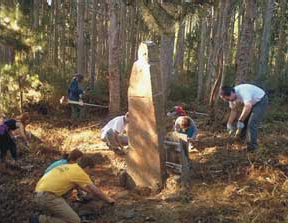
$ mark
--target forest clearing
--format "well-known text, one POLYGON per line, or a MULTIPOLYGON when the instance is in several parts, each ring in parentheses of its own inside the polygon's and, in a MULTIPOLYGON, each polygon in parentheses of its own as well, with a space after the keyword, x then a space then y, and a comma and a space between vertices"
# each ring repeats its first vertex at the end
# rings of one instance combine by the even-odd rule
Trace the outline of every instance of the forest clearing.
POLYGON ((159 194, 144 194, 136 190, 129 191, 120 185, 118 175, 123 166, 123 157, 115 154, 99 139, 99 129, 106 117, 100 116, 92 122, 85 122, 76 127, 66 128, 70 120, 63 118, 55 125, 55 118, 35 117, 29 129, 33 135, 29 149, 19 146, 22 169, 15 169, 15 176, 1 175, 0 181, 1 187, 1 211, 1 221, 12 222, 26 222, 33 208, 31 201, 34 188, 37 181, 43 173, 48 164, 60 157, 59 151, 64 149, 77 147, 86 153, 96 157, 95 179, 96 185, 117 199, 115 206, 106 206, 100 209, 95 222, 205 222, 287 222, 287 153, 286 149, 288 145, 287 134, 287 122, 264 123, 265 129, 261 132, 261 150, 256 154, 248 154, 235 144, 227 144, 225 133, 205 128, 207 120, 200 118, 199 122, 203 129, 197 146, 198 152, 190 153, 190 157, 193 163, 193 169, 191 173, 191 188, 183 192, 175 180, 178 175, 171 174, 166 188, 159 194), (80 134, 78 129, 83 129, 80 134))
POLYGON ((288 31, 286 22, 288 17, 288 0, 136 0, 0 0, 0 222, 22 223, 143 223, 277 223, 288 222, 288 31))

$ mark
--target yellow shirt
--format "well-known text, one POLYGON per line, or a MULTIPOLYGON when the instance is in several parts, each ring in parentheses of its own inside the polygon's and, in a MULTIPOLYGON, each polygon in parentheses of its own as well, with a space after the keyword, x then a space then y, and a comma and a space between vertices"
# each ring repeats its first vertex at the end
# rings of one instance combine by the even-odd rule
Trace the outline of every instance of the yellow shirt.
POLYGON ((67 164, 56 167, 43 176, 39 181, 36 186, 35 192, 51 192, 55 194, 57 196, 61 196, 63 195, 72 189, 78 186, 80 186, 84 187, 87 185, 92 184, 92 182, 90 178, 78 164, 67 164))

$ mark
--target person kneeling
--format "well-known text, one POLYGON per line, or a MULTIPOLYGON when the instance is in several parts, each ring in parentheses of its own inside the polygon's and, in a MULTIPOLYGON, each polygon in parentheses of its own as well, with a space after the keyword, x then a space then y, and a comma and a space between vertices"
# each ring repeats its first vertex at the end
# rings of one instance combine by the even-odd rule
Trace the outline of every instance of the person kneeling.
POLYGON ((116 200, 104 194, 101 190, 97 188, 91 180, 88 174, 91 174, 93 169, 95 165, 95 161, 90 157, 84 156, 79 160, 78 164, 67 164, 59 166, 53 169, 43 176, 39 181, 36 186, 34 196, 35 203, 44 211, 48 213, 48 215, 44 214, 38 215, 32 214, 30 218, 30 223, 61 223, 65 222, 74 223, 80 223, 80 219, 77 213, 71 208, 63 197, 67 193, 73 189, 79 187, 80 189, 92 194, 92 195, 101 199, 105 201, 110 204, 114 204, 116 200))
POLYGON ((177 118, 174 125, 174 130, 179 133, 182 133, 187 135, 187 140, 189 144, 189 152, 190 152, 192 145, 193 142, 195 141, 198 130, 193 120, 188 116, 181 116, 177 118))
POLYGON ((128 145, 128 138, 125 134, 124 136, 125 129, 128 124, 128 118, 129 114, 128 111, 125 115, 119 116, 116 117, 108 122, 101 130, 101 140, 105 142, 109 148, 115 151, 116 150, 123 151, 124 147, 128 145))

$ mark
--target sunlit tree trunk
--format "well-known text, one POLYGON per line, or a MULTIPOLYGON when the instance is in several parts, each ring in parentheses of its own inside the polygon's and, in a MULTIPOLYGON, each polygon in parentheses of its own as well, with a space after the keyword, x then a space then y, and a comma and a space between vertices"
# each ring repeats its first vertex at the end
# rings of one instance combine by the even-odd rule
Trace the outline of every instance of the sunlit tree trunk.
POLYGON ((54 57, 54 63, 57 67, 58 63, 58 40, 59 34, 58 36, 59 19, 59 3, 60 3, 59 1, 55 1, 54 8, 54 47, 53 45, 54 54, 53 59, 54 57))
POLYGON ((239 44, 236 57, 236 84, 243 83, 241 82, 246 82, 248 79, 248 75, 251 59, 251 52, 253 44, 252 43, 254 30, 255 10, 255 0, 245 0, 245 11, 242 25, 242 29, 241 31, 239 44))
POLYGON ((83 75, 84 75, 84 15, 85 5, 85 1, 79 0, 77 0, 77 72, 83 75))
POLYGON ((179 74, 181 74, 183 71, 183 66, 184 54, 184 50, 185 32, 185 21, 187 20, 183 20, 180 24, 177 31, 177 40, 176 47, 175 64, 175 78, 177 78, 179 74))
POLYGON ((163 88, 165 92, 165 95, 168 96, 169 92, 169 87, 170 83, 174 77, 172 76, 174 72, 173 69, 173 58, 174 42, 175 38, 174 34, 166 35, 168 34, 162 34, 161 37, 160 56, 161 74, 162 72, 163 78, 163 88))
POLYGON ((96 52, 96 30, 97 28, 96 23, 96 19, 97 1, 99 0, 93 0, 93 9, 92 14, 91 31, 92 35, 91 36, 91 57, 90 68, 90 72, 89 85, 91 89, 94 89, 95 75, 95 70, 96 52))
POLYGON ((207 37, 207 20, 206 15, 203 15, 201 19, 201 36, 200 40, 199 57, 199 62, 198 73, 198 77, 197 96, 197 103, 199 104, 201 101, 203 95, 202 95, 204 91, 203 90, 203 80, 205 68, 205 53, 207 37))
POLYGON ((119 0, 110 0, 108 1, 109 13, 109 21, 110 21, 108 34, 109 52, 109 97, 110 101, 109 106, 109 111, 111 115, 114 115, 120 112, 120 82, 119 59, 119 45, 120 47, 119 38, 119 11, 120 9, 119 0))
MULTIPOLYGON (((277 84, 279 84, 279 78, 285 68, 285 48, 286 40, 285 42, 286 35, 285 31, 284 33, 286 21, 285 14, 287 7, 287 0, 281 0, 280 7, 280 15, 279 34, 279 38, 278 40, 276 50, 277 48, 275 71, 275 75, 277 78, 277 84)), ((278 89, 280 88, 275 88, 278 89)))
POLYGON ((268 66, 269 50, 270 46, 271 30, 271 22, 273 14, 274 0, 267 0, 267 2, 264 19, 263 28, 262 39, 261 48, 259 65, 257 77, 257 82, 260 83, 266 78, 268 66))
POLYGON ((216 103, 218 98, 218 94, 222 78, 223 73, 224 55, 223 57, 224 49, 224 45, 227 44, 227 35, 229 22, 228 17, 230 20, 231 6, 231 2, 228 0, 223 0, 219 5, 219 13, 217 17, 218 18, 216 35, 215 36, 215 43, 213 52, 212 57, 211 72, 210 76, 212 77, 213 82, 210 94, 209 104, 212 114, 216 103))

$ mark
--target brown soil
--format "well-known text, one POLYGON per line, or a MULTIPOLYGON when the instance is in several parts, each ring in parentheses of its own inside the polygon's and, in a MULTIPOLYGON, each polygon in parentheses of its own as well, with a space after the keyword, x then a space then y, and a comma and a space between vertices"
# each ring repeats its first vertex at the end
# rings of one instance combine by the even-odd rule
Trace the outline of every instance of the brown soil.
POLYGON ((95 184, 105 192, 115 198, 117 202, 114 206, 104 206, 94 219, 86 222, 111 223, 137 223, 144 222, 177 223, 196 222, 194 223, 247 222, 287 222, 288 174, 288 156, 287 152, 288 142, 288 134, 287 123, 265 123, 262 127, 260 135, 260 147, 257 153, 248 153, 242 149, 242 145, 227 141, 225 133, 219 131, 217 132, 203 120, 196 120, 201 130, 198 141, 195 146, 199 150, 189 154, 193 166, 191 173, 192 184, 190 190, 182 190, 178 186, 176 177, 172 175, 168 180, 167 188, 157 195, 146 195, 136 190, 129 191, 122 187, 118 178, 119 170, 126 167, 124 157, 115 154, 111 151, 99 140, 100 130, 104 123, 103 119, 86 122, 74 127, 64 118, 45 119, 40 117, 33 117, 33 123, 28 126, 28 130, 33 134, 29 148, 25 148, 19 144, 19 163, 22 167, 9 166, 15 175, 0 174, 0 203, 1 207, 0 216, 1 222, 15 223, 26 222, 34 208, 32 200, 32 194, 36 184, 45 169, 53 160, 58 159, 64 150, 68 151, 77 147, 87 154, 94 156, 97 161, 94 179, 95 184))

